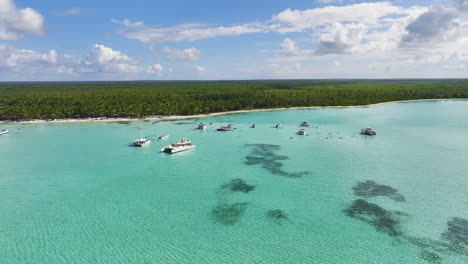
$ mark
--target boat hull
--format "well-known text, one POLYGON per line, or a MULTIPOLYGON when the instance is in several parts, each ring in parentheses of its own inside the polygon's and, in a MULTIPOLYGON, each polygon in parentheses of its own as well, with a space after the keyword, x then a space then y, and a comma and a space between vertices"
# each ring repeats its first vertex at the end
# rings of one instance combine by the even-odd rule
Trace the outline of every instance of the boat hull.
POLYGON ((161 151, 162 152, 170 154, 173 154, 185 151, 190 150, 195 148, 195 146, 190 146, 192 147, 178 148, 162 148, 161 151))

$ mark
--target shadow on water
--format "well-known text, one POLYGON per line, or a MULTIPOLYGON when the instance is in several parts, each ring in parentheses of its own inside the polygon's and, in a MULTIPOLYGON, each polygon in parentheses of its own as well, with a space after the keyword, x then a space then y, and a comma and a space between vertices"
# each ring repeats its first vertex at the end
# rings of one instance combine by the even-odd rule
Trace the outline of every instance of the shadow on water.
POLYGON ((245 213, 246 209, 247 209, 248 203, 244 202, 239 202, 230 204, 225 203, 221 203, 219 204, 213 209, 211 214, 213 219, 217 222, 222 224, 225 225, 232 225, 236 224, 245 213))
POLYGON ((280 145, 260 144, 247 144, 244 146, 253 148, 250 155, 245 157, 246 161, 245 162, 246 165, 255 165, 259 164, 265 169, 269 171, 273 174, 293 178, 297 178, 306 175, 312 173, 308 171, 298 172, 288 172, 282 169, 284 164, 280 161, 288 160, 290 158, 287 156, 278 155, 274 153, 280 149, 280 145))
POLYGON ((109 124, 116 124, 125 125, 129 126, 132 122, 133 121, 122 120, 120 121, 116 121, 106 122, 109 124))
POLYGON ((353 188, 354 194, 361 197, 366 198, 370 198, 380 196, 384 196, 398 202, 405 202, 405 197, 399 193, 397 189, 389 186, 377 184, 376 182, 367 180, 369 181, 359 182, 353 188))

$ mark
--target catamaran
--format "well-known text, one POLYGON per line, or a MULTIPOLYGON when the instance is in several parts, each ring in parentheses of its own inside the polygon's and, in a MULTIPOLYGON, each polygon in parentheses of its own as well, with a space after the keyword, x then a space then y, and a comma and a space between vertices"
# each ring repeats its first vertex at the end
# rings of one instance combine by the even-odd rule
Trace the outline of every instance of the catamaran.
POLYGON ((172 154, 188 150, 192 149, 196 147, 196 145, 192 144, 188 139, 184 138, 182 140, 169 145, 168 146, 161 149, 161 152, 172 154))

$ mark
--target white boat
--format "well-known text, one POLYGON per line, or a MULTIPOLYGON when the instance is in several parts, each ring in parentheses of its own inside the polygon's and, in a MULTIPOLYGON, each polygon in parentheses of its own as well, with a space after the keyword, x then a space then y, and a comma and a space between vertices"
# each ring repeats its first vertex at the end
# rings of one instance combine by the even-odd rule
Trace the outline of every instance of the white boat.
POLYGON ((371 129, 373 128, 364 128, 366 129, 361 129, 361 134, 364 135, 369 135, 371 136, 376 135, 376 132, 371 129))
POLYGON ((306 133, 305 129, 300 129, 298 133, 296 134, 301 135, 306 135, 306 133))
POLYGON ((160 140, 169 138, 170 135, 163 135, 159 137, 160 140))
POLYGON ((141 121, 140 128, 140 138, 134 140, 134 142, 132 144, 133 147, 142 147, 150 144, 151 142, 151 140, 145 137, 143 137, 143 125, 142 127, 143 121, 141 121))
POLYGON ((281 126, 282 125, 278 124, 273 128, 281 128, 281 126))
POLYGON ((139 138, 141 139, 136 139, 132 144, 133 147, 142 147, 150 144, 151 142, 151 140, 147 138, 139 138))
POLYGON ((172 154, 188 150, 192 149, 196 147, 196 145, 193 145, 190 141, 185 138, 182 139, 182 140, 172 144, 168 145, 168 146, 161 149, 161 152, 169 153, 172 154))
POLYGON ((302 127, 308 127, 311 125, 309 123, 304 121, 305 122, 303 122, 299 125, 302 127))
POLYGON ((10 131, 5 129, 0 131, 0 135, 4 135, 10 133, 10 131))
POLYGON ((202 124, 199 124, 197 129, 202 130, 206 130, 207 126, 205 124, 201 123, 202 124))

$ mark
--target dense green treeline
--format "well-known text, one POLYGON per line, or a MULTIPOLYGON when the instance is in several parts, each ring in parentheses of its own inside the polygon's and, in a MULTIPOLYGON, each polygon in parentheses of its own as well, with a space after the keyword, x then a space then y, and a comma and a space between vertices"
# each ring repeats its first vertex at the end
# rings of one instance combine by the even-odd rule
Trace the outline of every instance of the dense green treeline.
POLYGON ((143 117, 153 115, 187 115, 245 109, 273 108, 280 107, 313 106, 362 105, 390 101, 417 99, 468 98, 468 80, 424 80, 338 81, 285 80, 283 81, 206 81, 200 82, 190 81, 154 82, 94 82, 30 83, 0 83, 0 120, 52 119, 98 117, 143 117))

